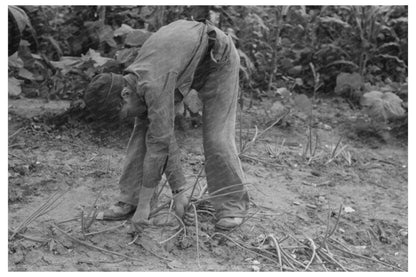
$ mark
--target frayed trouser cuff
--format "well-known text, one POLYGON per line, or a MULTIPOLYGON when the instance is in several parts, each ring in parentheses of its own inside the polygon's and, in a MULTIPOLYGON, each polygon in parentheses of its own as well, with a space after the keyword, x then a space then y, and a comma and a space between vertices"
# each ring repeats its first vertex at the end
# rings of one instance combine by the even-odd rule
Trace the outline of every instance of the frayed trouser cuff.
POLYGON ((118 201, 135 206, 137 206, 138 202, 138 199, 135 199, 130 196, 132 195, 127 195, 120 193, 119 198, 118 196, 118 201))

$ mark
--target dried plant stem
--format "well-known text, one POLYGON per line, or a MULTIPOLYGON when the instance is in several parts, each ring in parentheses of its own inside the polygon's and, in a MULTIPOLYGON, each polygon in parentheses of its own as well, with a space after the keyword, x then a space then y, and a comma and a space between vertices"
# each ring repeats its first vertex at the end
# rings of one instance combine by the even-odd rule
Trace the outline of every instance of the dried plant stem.
POLYGON ((79 216, 72 218, 63 220, 55 223, 60 224, 71 222, 74 221, 77 221, 81 218, 79 216))
POLYGON ((240 155, 244 153, 244 152, 248 150, 249 146, 253 145, 258 138, 259 138, 272 128, 272 127, 278 123, 285 117, 290 113, 290 109, 289 109, 286 111, 281 115, 271 124, 264 130, 260 133, 258 135, 257 125, 256 128, 255 126, 256 130, 255 134, 252 140, 244 145, 242 151, 241 149, 239 155, 240 155))
POLYGON ((289 109, 286 111, 281 115, 271 124, 257 136, 257 138, 261 137, 263 135, 275 125, 278 123, 285 117, 290 113, 290 109, 289 109))
POLYGON ((240 150, 240 154, 244 153, 249 147, 252 144, 256 141, 258 134, 258 129, 256 125, 255 128, 255 133, 253 137, 249 142, 245 143, 241 149, 240 150))
POLYGON ((288 261, 289 261, 289 260, 293 262, 299 266, 299 267, 304 268, 304 264, 302 264, 302 263, 298 261, 289 254, 282 248, 282 250, 281 248, 284 258, 285 256, 288 261))
POLYGON ((298 269, 293 265, 288 257, 288 254, 286 252, 285 253, 283 249, 281 249, 282 251, 282 255, 283 253, 282 257, 286 262, 294 271, 298 271, 298 269))
POLYGON ((246 158, 250 160, 258 162, 274 167, 283 167, 285 166, 274 163, 269 162, 262 159, 245 154, 240 154, 239 157, 242 158, 246 158))
POLYGON ((266 239, 269 238, 272 240, 275 246, 278 257, 280 267, 280 271, 282 271, 282 266, 283 268, 281 253, 279 244, 277 240, 274 236, 273 234, 269 234, 266 239))
POLYGON ((316 257, 319 262, 322 266, 327 273, 328 271, 328 270, 325 265, 323 261, 320 257, 318 253, 316 253, 316 257))
POLYGON ((338 141, 336 145, 332 151, 329 160, 325 163, 328 164, 334 160, 339 154, 340 153, 347 147, 345 146, 337 153, 336 151, 340 145, 343 137, 341 136, 338 141))
POLYGON ((19 133, 24 129, 27 127, 22 127, 20 128, 15 132, 11 135, 7 137, 9 138, 7 139, 10 139, 17 135, 19 133))
POLYGON ((315 244, 313 240, 311 238, 307 238, 309 241, 311 245, 312 251, 312 255, 311 259, 305 267, 305 270, 307 270, 312 263, 316 256, 316 249, 317 249, 315 244))
POLYGON ((321 249, 318 251, 322 254, 320 255, 326 259, 326 260, 335 264, 342 269, 347 272, 348 271, 350 271, 346 268, 336 260, 335 259, 333 256, 327 253, 326 253, 321 249))
MULTIPOLYGON (((242 249, 246 250, 246 251, 251 253, 262 257, 274 263, 278 264, 278 262, 274 259, 271 258, 267 256, 254 251, 245 246, 244 246, 232 239, 228 236, 222 233, 215 232, 217 233, 213 233, 211 237, 213 238, 215 236, 219 235, 223 237, 224 237, 232 242, 242 249)), ((293 268, 293 269, 285 267, 282 267, 286 270, 290 270, 288 271, 295 270, 297 270, 293 268)))
POLYGON ((166 180, 165 180, 157 194, 157 199, 158 199, 167 183, 168 183, 168 177, 166 177, 166 180))
POLYGON ((336 222, 334 226, 330 231, 329 229, 329 225, 330 215, 331 211, 329 211, 327 225, 327 229, 325 235, 321 244, 319 248, 325 247, 327 249, 328 253, 330 253, 326 243, 327 239, 331 237, 337 228, 338 226, 341 215, 343 205, 341 203, 340 205, 337 217, 336 222))
POLYGON ((130 242, 126 244, 129 246, 135 243, 136 242, 140 235, 138 232, 134 235, 134 236, 133 240, 130 242))
POLYGON ((60 228, 55 224, 53 224, 51 225, 67 237, 73 241, 77 243, 90 248, 95 249, 106 254, 109 254, 123 257, 129 259, 137 261, 142 262, 142 260, 119 253, 95 246, 91 244, 84 242, 72 236, 65 231, 60 228))
MULTIPOLYGON (((186 234, 186 227, 182 219, 173 212, 169 211, 167 212, 157 213, 157 215, 162 215, 164 214, 173 215, 182 226, 182 227, 185 231, 185 236, 186 234)), ((152 216, 152 217, 156 216, 156 214, 152 216)))
POLYGON ((257 211, 252 214, 249 216, 244 217, 244 218, 241 224, 238 225, 234 227, 226 233, 229 235, 230 234, 239 228, 249 220, 255 216, 259 211, 258 209, 257 211))
MULTIPOLYGON (((90 219, 85 222, 85 225, 83 225, 83 230, 86 231, 89 229, 96 219, 97 212, 96 205, 101 194, 104 188, 104 186, 102 186, 95 199, 93 204, 92 209, 87 218, 87 219, 89 218, 90 219)), ((109 161, 107 171, 108 172, 109 165, 109 161)), ((84 214, 80 215, 83 216, 83 215, 84 214)))
POLYGON ((312 157, 312 146, 313 148, 312 143, 312 116, 310 116, 309 119, 309 143, 310 157, 312 157))
POLYGON ((177 236, 183 231, 184 231, 184 228, 180 228, 179 231, 178 230, 175 234, 168 238, 160 242, 159 243, 159 244, 163 244, 169 241, 177 236))
POLYGON ((318 144, 319 138, 318 133, 315 133, 315 145, 312 155, 312 157, 314 157, 316 153, 317 147, 318 149, 318 144))
POLYGON ((205 166, 203 165, 200 170, 194 183, 192 187, 192 189, 189 199, 192 199, 192 197, 195 191, 196 186, 198 183, 199 179, 202 174, 204 170, 205 166))
MULTIPOLYGON (((32 237, 21 234, 17 234, 16 236, 31 241, 40 243, 44 244, 42 243, 46 243, 50 240, 46 240, 39 238, 32 237)), ((9 232, 13 232, 13 230, 9 228, 8 227, 9 232)))
POLYGON ((85 238, 85 230, 84 215, 84 211, 81 211, 81 230, 84 240, 85 238))
POLYGON ((111 227, 104 230, 93 232, 88 233, 84 234, 85 237, 99 234, 106 232, 112 231, 117 229, 123 226, 128 222, 126 221, 124 221, 124 222, 116 226, 111 227))
POLYGON ((199 244, 199 228, 198 223, 197 212, 196 208, 194 204, 192 204, 192 206, 194 210, 196 232, 197 252, 197 260, 199 269, 201 267, 200 263, 199 244))
POLYGON ((335 156, 336 151, 338 148, 342 140, 342 136, 341 136, 338 141, 336 145, 331 154, 331 158, 332 160, 335 156))
POLYGON ((343 205, 341 203, 339 209, 336 222, 333 228, 326 237, 327 238, 331 237, 333 233, 334 233, 338 226, 341 215, 343 205))
POLYGON ((16 234, 30 224, 39 217, 45 214, 51 210, 52 205, 58 201, 68 190, 66 190, 62 192, 57 192, 53 194, 50 198, 49 197, 45 203, 44 203, 30 215, 14 230, 12 236, 11 234, 10 240, 14 238, 16 234))
MULTIPOLYGON (((330 245, 340 251, 350 255, 353 256, 371 261, 377 263, 381 264, 385 266, 390 267, 397 270, 401 271, 405 271, 404 270, 400 268, 382 261, 368 257, 354 253, 350 251, 345 250, 339 247, 332 244, 330 245)), ((341 245, 343 245, 335 239, 330 238, 332 239, 331 240, 341 245)))

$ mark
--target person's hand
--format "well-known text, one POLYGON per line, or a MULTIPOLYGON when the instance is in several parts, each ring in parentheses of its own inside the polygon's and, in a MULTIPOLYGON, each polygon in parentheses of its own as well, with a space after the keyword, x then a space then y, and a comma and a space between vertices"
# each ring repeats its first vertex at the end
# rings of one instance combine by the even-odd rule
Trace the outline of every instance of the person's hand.
POLYGON ((183 220, 184 224, 188 226, 190 225, 194 225, 194 219, 195 219, 193 207, 189 205, 189 197, 182 192, 179 192, 173 196, 174 200, 174 207, 176 215, 183 220))
POLYGON ((187 207, 189 202, 189 198, 185 195, 183 191, 178 193, 173 196, 174 202, 174 208, 176 215, 180 218, 182 218, 184 216, 185 210, 187 207))
POLYGON ((150 224, 149 218, 150 210, 150 204, 145 204, 147 205, 139 205, 136 210, 136 211, 131 219, 132 226, 135 231, 140 232, 145 228, 143 227, 149 226, 150 224))

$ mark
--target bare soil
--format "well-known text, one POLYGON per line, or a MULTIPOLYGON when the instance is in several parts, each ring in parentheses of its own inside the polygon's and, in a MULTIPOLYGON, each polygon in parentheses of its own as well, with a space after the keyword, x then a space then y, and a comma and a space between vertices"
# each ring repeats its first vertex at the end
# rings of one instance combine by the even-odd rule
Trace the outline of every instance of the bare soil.
MULTIPOLYGON (((166 242, 176 231, 169 227, 147 228, 134 243, 128 223, 95 221, 86 232, 96 232, 119 226, 115 229, 83 237, 80 213, 88 214, 96 199, 98 209, 113 203, 118 191, 117 181, 120 175, 131 127, 128 123, 112 130, 93 130, 89 124, 71 119, 58 124, 53 114, 59 113, 68 107, 68 103, 59 101, 54 102, 32 99, 9 100, 9 142, 8 163, 9 239, 15 229, 54 193, 68 190, 47 214, 40 216, 11 239, 8 245, 9 271, 280 271, 278 252, 269 239, 273 236, 292 259, 293 269, 286 263, 284 270, 339 271, 408 271, 408 161, 407 138, 388 137, 356 130, 353 123, 356 113, 347 103, 339 99, 321 100, 316 104, 314 129, 318 134, 317 150, 312 161, 302 156, 308 133, 308 123, 300 113, 292 111, 283 123, 270 129, 245 152, 242 160, 251 201, 250 215, 244 224, 230 233, 219 233, 213 227, 214 218, 208 213, 198 213, 198 237, 194 226, 187 227, 186 237, 182 233, 166 242), (311 240, 318 247, 333 226, 337 227, 327 240, 328 250, 331 258, 321 261, 315 257, 309 266, 312 255, 311 240), (331 151, 342 135, 342 141, 338 148, 347 147, 329 163, 331 151), (336 240, 345 247, 343 252, 335 248, 336 240), (96 247, 121 254, 111 254, 100 251, 96 247), (67 236, 54 226, 66 231, 67 236), (82 243, 96 246, 91 248, 82 243)), ((182 160, 189 186, 193 185, 203 163, 201 127, 176 131, 182 152, 182 160)), ((250 141, 255 135, 255 124, 262 131, 269 125, 261 116, 262 104, 258 104, 243 113, 242 141, 250 141)), ((160 203, 170 198, 166 188, 160 198, 160 203)), ((203 176, 199 183, 207 182, 203 176)))

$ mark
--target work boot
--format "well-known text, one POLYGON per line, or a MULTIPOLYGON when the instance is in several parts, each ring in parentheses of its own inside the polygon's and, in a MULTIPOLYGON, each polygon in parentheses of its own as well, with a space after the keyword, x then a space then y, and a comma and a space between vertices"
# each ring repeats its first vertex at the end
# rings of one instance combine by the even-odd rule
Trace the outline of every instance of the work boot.
POLYGON ((243 222, 243 217, 224 217, 220 219, 219 219, 215 226, 217 228, 223 230, 229 230, 234 228, 242 224, 243 222))
POLYGON ((119 201, 115 204, 109 207, 108 209, 98 212, 96 219, 98 220, 115 221, 119 221, 128 219, 135 211, 136 210, 136 206, 119 201))

